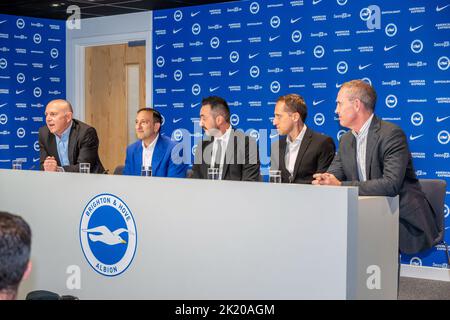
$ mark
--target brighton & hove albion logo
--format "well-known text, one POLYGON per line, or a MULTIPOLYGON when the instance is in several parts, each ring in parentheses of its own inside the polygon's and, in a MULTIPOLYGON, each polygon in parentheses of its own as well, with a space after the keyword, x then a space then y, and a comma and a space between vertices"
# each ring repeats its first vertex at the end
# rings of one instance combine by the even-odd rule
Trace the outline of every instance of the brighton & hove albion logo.
POLYGON ((135 222, 132 213, 126 204, 120 199, 114 195, 110 194, 99 194, 89 201, 83 211, 79 229, 80 241, 83 253, 91 267, 97 272, 106 276, 116 276, 124 272, 130 265, 135 255, 137 244, 137 235, 135 222))

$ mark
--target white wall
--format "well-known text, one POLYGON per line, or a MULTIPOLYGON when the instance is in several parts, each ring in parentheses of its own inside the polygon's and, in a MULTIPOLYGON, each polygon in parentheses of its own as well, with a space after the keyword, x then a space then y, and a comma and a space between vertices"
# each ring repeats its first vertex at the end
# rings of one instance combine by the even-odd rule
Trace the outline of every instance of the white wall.
POLYGON ((152 11, 146 11, 146 12, 87 19, 81 19, 81 28, 78 30, 66 30, 66 86, 67 98, 72 104, 74 108, 74 117, 83 121, 85 117, 84 106, 84 84, 85 80, 84 51, 85 47, 102 45, 126 43, 129 41, 146 40, 146 105, 151 107, 152 101, 152 32, 152 11))

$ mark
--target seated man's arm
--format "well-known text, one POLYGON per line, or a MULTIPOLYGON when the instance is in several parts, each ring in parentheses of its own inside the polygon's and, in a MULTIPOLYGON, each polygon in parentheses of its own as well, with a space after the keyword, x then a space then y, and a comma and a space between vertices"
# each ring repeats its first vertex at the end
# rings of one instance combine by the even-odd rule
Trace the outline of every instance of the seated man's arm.
POLYGON ((248 142, 244 152, 246 152, 245 157, 245 162, 242 168, 242 181, 261 181, 260 171, 260 167, 259 152, 257 143, 255 139, 251 137, 246 136, 245 138, 248 142))
POLYGON ((368 180, 363 182, 357 181, 343 181, 341 185, 348 186, 359 186, 359 196, 386 196, 393 197, 398 195, 404 180, 406 170, 410 156, 405 135, 400 128, 395 128, 388 137, 381 142, 380 149, 384 151, 382 157, 383 165, 383 174, 381 178, 368 180))

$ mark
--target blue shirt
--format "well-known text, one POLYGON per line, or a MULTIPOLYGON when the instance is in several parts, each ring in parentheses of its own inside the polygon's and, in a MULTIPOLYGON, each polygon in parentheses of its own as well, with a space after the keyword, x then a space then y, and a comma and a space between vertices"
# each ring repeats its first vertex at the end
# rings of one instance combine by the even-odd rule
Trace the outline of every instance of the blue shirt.
POLYGON ((72 125, 72 122, 67 129, 62 133, 61 138, 57 135, 55 134, 56 141, 59 158, 61 162, 61 166, 66 166, 70 165, 69 159, 68 156, 68 146, 70 133, 72 125))

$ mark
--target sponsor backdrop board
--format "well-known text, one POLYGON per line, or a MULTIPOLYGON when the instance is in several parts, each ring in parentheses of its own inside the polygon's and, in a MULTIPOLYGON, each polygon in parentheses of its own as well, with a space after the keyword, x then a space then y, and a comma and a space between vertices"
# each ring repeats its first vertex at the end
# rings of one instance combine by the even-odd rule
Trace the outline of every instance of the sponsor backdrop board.
POLYGON ((0 168, 12 168, 12 160, 21 160, 23 169, 39 169, 39 159, 38 128, 45 124, 45 106, 51 100, 65 97, 65 21, 14 16, 0 14, 0 168))
MULTIPOLYGON (((407 135, 418 177, 446 179, 450 186, 450 171, 448 163, 450 140, 450 64, 449 55, 450 27, 450 3, 443 1, 398 1, 312 0, 271 0, 267 1, 243 1, 153 12, 153 90, 154 106, 165 115, 165 132, 175 140, 191 137, 190 141, 193 154, 201 132, 197 126, 202 97, 217 95, 224 97, 230 104, 233 125, 244 130, 259 140, 263 173, 269 167, 270 141, 277 138, 272 125, 273 110, 277 97, 290 93, 299 93, 305 97, 308 107, 307 125, 334 138, 337 143, 344 130, 338 123, 334 113, 336 96, 341 83, 353 79, 363 79, 374 86, 378 94, 376 113, 381 117, 402 127, 407 135)), ((443 245, 421 255, 402 257, 403 263, 439 267, 447 267, 443 245)), ((449 211, 450 197, 446 196, 446 227, 449 228, 449 211)), ((445 238, 450 243, 450 231, 445 238)))

